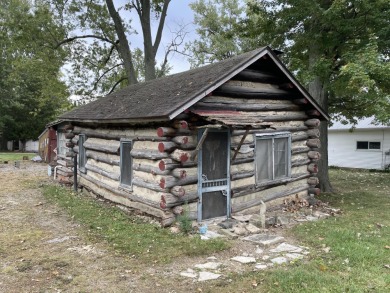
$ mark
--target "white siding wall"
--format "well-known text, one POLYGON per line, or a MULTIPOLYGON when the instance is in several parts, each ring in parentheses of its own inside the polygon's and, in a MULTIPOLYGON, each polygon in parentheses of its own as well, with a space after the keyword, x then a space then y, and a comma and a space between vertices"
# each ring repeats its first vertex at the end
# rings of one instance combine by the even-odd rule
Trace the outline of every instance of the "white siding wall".
POLYGON ((390 164, 390 155, 385 156, 385 152, 388 152, 390 148, 390 129, 381 129, 359 130, 358 129, 351 132, 344 130, 330 130, 328 133, 328 145, 329 165, 334 166, 354 168, 379 169, 383 169, 386 164, 390 164), (377 141, 381 142, 381 150, 356 150, 356 141, 377 141))
MULTIPOLYGON (((39 147, 39 143, 38 141, 34 141, 30 140, 26 142, 26 151, 29 152, 38 152, 39 147)), ((20 144, 19 143, 21 149, 21 142, 20 144)))

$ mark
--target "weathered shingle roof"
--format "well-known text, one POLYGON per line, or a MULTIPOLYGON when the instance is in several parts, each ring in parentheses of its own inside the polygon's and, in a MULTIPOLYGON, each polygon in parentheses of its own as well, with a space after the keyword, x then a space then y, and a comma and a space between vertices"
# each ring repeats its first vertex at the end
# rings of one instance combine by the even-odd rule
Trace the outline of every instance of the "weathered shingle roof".
MULTIPOLYGON (((116 92, 79 107, 60 116, 62 120, 100 122, 152 121, 154 120, 159 121, 170 120, 198 101, 237 73, 256 61, 267 53, 274 56, 274 54, 269 47, 263 47, 223 61, 169 76, 164 77, 154 80, 129 86, 116 92)), ((314 100, 310 98, 311 102, 316 105, 314 100)))

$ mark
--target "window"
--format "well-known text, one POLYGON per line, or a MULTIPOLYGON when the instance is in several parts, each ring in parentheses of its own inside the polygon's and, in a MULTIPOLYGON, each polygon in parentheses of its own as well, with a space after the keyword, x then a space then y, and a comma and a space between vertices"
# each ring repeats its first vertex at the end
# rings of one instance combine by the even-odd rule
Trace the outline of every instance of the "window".
POLYGON ((60 130, 58 130, 57 135, 57 156, 60 158, 66 158, 66 153, 68 148, 66 146, 67 139, 65 137, 65 133, 60 130))
POLYGON ((381 148, 381 142, 377 142, 363 141, 357 141, 357 142, 356 146, 357 150, 380 150, 381 148))
POLYGON ((279 133, 281 134, 265 135, 256 135, 255 157, 256 179, 257 184, 278 179, 290 177, 290 169, 291 137, 289 133, 279 133))
POLYGON ((121 186, 127 187, 131 187, 132 183, 132 160, 130 152, 131 152, 132 146, 132 142, 130 141, 121 141, 120 148, 120 171, 121 173, 120 178, 120 182, 121 186))
POLYGON ((86 137, 85 134, 81 134, 80 133, 78 142, 79 150, 79 161, 78 163, 80 171, 85 172, 86 156, 86 152, 84 146, 84 142, 86 141, 86 137))

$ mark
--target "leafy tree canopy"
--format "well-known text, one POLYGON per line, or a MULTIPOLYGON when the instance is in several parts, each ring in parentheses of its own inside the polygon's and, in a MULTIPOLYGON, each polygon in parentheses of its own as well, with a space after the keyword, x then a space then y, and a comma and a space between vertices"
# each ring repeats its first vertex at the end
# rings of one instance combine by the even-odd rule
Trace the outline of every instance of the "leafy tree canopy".
POLYGON ((61 29, 54 22, 49 7, 38 2, 33 8, 28 0, 5 0, 0 2, 0 131, 7 140, 20 140, 36 139, 43 130, 46 124, 54 119, 60 112, 69 107, 67 89, 61 78, 60 69, 66 56, 63 50, 53 51, 54 36, 62 34, 61 29))
POLYGON ((236 1, 224 0, 207 1, 200 0, 194 2, 191 6, 196 14, 195 21, 198 26, 198 33, 203 37, 189 44, 190 50, 194 52, 193 57, 199 64, 210 62, 228 57, 233 54, 269 44, 274 48, 284 51, 284 60, 300 81, 309 87, 310 83, 317 80, 322 94, 315 95, 324 107, 336 118, 344 117, 348 120, 354 122, 356 118, 375 116, 379 122, 390 122, 390 55, 390 2, 386 0, 371 1, 367 0, 246 0, 244 8, 239 6, 236 1), (228 28, 223 24, 229 23, 228 28))

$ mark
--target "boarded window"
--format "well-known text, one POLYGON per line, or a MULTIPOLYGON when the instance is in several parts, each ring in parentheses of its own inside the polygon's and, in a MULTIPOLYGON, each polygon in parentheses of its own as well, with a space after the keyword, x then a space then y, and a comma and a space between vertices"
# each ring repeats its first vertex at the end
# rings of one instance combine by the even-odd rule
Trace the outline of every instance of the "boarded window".
POLYGON ((380 150, 381 148, 381 142, 362 141, 357 141, 357 145, 356 146, 357 150, 380 150))
POLYGON ((256 136, 256 145, 255 150, 256 162, 255 160, 256 168, 256 182, 259 183, 290 177, 290 164, 291 142, 290 134, 278 134, 276 135, 266 135, 256 136))
POLYGON ((130 141, 121 141, 120 148, 120 169, 121 173, 120 178, 120 184, 123 186, 127 187, 131 187, 132 183, 132 160, 130 152, 131 152, 132 146, 132 142, 130 141))
POLYGON ((86 137, 85 134, 81 134, 80 133, 78 142, 79 150, 79 161, 78 163, 80 171, 85 172, 86 156, 86 152, 84 146, 84 142, 86 141, 86 137))

